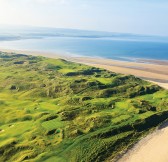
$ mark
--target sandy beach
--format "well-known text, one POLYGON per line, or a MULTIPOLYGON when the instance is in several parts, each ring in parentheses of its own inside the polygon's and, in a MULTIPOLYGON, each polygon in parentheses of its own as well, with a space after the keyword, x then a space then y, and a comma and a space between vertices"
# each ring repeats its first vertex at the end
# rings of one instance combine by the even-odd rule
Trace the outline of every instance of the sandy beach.
POLYGON ((167 141, 168 135, 168 127, 164 127, 166 128, 159 129, 157 130, 153 133, 149 135, 140 141, 130 150, 117 162, 168 162, 168 139, 167 141))
POLYGON ((107 59, 99 58, 94 59, 96 58, 76 57, 71 60, 72 61, 73 61, 89 65, 96 67, 102 68, 118 73, 134 75, 141 78, 149 81, 159 85, 160 86, 166 89, 168 89, 168 60, 166 65, 165 63, 167 62, 162 63, 162 61, 157 61, 157 63, 148 63, 134 62, 130 62, 107 59))
POLYGON ((86 57, 80 57, 68 56, 55 53, 44 52, 36 51, 38 52, 32 51, 10 50, 0 49, 0 51, 8 52, 12 52, 20 54, 27 54, 37 56, 43 56, 51 58, 61 58, 74 62, 76 62, 92 66, 102 68, 118 73, 134 75, 141 78, 149 81, 159 85, 160 86, 166 89, 168 89, 168 61, 152 60, 146 60, 142 59, 136 62, 131 62, 121 61, 109 59, 100 58, 86 57))

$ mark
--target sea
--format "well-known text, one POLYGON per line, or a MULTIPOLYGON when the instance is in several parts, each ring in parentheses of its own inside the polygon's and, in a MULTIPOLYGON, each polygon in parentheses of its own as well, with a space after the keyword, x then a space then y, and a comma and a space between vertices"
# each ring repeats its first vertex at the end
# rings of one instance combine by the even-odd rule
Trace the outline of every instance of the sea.
POLYGON ((123 33, 102 32, 96 31, 90 31, 71 29, 66 29, 44 28, 16 28, 16 27, 12 29, 10 28, 0 28, 0 49, 20 50, 25 51, 35 51, 48 52, 57 54, 61 54, 67 56, 76 56, 80 57, 81 56, 106 58, 120 60, 130 61, 134 61, 138 59, 146 59, 163 60, 168 61, 168 37, 164 36, 152 36, 123 33))

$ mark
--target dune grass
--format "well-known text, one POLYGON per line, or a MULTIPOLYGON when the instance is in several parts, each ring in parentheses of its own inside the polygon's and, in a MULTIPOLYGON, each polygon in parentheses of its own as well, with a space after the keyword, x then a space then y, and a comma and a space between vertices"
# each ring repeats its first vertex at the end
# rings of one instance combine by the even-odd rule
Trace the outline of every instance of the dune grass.
POLYGON ((133 76, 129 76, 113 73, 105 70, 74 63, 59 59, 52 59, 41 57, 4 53, 0 52, 0 110, 1 114, 0 121, 0 161, 44 161, 48 162, 52 161, 59 162, 89 162, 114 161, 120 154, 120 153, 139 140, 145 134, 168 118, 168 92, 154 84, 147 82, 133 76))

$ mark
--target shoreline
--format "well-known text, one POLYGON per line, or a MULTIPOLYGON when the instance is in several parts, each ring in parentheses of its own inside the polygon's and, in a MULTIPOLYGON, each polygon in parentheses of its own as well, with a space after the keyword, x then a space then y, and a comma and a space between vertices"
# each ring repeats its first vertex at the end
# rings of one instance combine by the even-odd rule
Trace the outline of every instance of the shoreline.
POLYGON ((57 58, 65 59, 69 61, 83 64, 96 67, 101 68, 117 73, 119 73, 127 75, 133 75, 140 78, 148 81, 158 85, 166 89, 168 89, 168 65, 168 61, 158 60, 147 60, 149 59, 143 60, 145 59, 138 61, 140 62, 134 62, 115 60, 111 59, 90 57, 84 56, 86 57, 80 56, 82 57, 76 56, 69 56, 52 52, 33 51, 19 50, 14 50, 0 49, 1 52, 7 52, 11 53, 24 54, 36 56, 42 56, 50 58, 57 58))

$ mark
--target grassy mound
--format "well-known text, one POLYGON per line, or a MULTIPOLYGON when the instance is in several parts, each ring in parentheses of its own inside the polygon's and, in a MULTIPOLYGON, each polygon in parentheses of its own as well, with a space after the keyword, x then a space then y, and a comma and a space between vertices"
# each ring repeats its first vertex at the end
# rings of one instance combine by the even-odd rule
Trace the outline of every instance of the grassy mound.
POLYGON ((105 70, 74 63, 59 59, 51 59, 40 57, 4 53, 0 53, 0 110, 1 114, 0 123, 0 161, 44 161, 48 162, 52 161, 59 162, 97 162, 113 160, 124 150, 136 142, 145 134, 168 118, 168 91, 148 82, 142 80, 133 76, 129 76, 113 73, 105 70))

